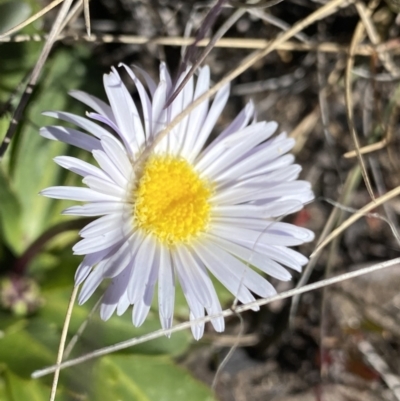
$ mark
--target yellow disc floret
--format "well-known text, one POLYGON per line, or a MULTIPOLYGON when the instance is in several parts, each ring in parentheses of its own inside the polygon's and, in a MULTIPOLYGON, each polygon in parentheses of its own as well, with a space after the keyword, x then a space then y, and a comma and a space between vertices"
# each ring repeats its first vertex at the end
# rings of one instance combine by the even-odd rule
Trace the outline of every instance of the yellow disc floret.
POLYGON ((205 229, 209 221, 211 188, 208 182, 200 178, 198 174, 186 160, 170 156, 154 156, 145 164, 138 184, 134 192, 134 214, 135 224, 146 232, 154 235, 161 241, 170 245, 189 241, 205 229))

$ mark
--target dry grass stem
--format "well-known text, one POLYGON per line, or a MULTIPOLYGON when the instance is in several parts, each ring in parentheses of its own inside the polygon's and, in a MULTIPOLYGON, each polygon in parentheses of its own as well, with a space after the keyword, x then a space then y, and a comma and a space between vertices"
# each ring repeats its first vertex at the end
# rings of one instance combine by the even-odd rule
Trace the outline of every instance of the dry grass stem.
POLYGON ((310 256, 310 260, 314 257, 328 244, 337 236, 354 223, 360 218, 368 214, 372 210, 400 194, 400 186, 380 197, 375 199, 362 208, 356 213, 349 218, 329 235, 327 237, 323 242, 319 244, 312 254, 310 256))
MULTIPOLYGON (((364 26, 361 20, 355 30, 349 48, 349 55, 347 61, 345 79, 345 96, 347 117, 349 128, 353 141, 358 161, 360 165, 364 181, 371 199, 374 199, 374 195, 370 181, 362 154, 360 152, 360 148, 359 141, 354 122, 352 94, 352 72, 354 64, 354 58, 355 56, 354 51, 357 45, 362 39, 364 36, 364 26)), ((379 0, 372 0, 368 6, 367 15, 370 16, 379 3, 379 0)))
POLYGON ((151 145, 143 151, 141 155, 134 164, 135 169, 139 168, 148 156, 170 131, 203 102, 214 95, 223 87, 249 68, 258 61, 274 50, 276 50, 276 46, 285 42, 308 26, 322 18, 334 13, 338 8, 344 4, 349 4, 347 0, 333 0, 320 8, 304 19, 295 24, 292 28, 280 35, 272 41, 263 49, 257 52, 252 53, 242 61, 239 65, 226 75, 216 84, 194 101, 179 114, 159 133, 151 145))
POLYGON ((54 376, 51 391, 50 397, 49 401, 54 401, 55 399, 60 371, 59 366, 63 359, 64 348, 68 331, 69 324, 71 319, 73 308, 78 292, 79 286, 74 286, 70 299, 67 310, 66 316, 65 318, 61 336, 60 341, 56 362, 57 367, 54 372, 54 376))
MULTIPOLYGON (((91 36, 76 34, 60 34, 56 40, 79 41, 97 43, 101 44, 114 43, 143 45, 152 44, 156 44, 162 46, 187 46, 192 44, 196 40, 192 37, 166 37, 148 38, 143 36, 125 35, 97 34, 91 34, 91 36)), ((313 43, 301 43, 293 41, 285 41, 287 42, 275 44, 274 49, 278 50, 302 52, 316 51, 330 53, 348 53, 348 46, 333 42, 313 43)), ((271 42, 263 39, 249 38, 231 38, 227 37, 221 39, 215 43, 214 47, 219 48, 242 49, 255 50, 264 48, 271 42)), ((390 51, 393 54, 400 54, 400 42, 395 44, 387 42, 375 48, 369 44, 360 44, 355 47, 354 55, 369 57, 377 53, 390 51)), ((47 40, 48 35, 42 35, 36 34, 32 35, 24 34, 9 36, 0 39, 0 41, 5 43, 12 42, 18 43, 30 41, 38 42, 47 40)), ((197 47, 206 47, 209 43, 211 39, 204 39, 197 43, 197 47)))
POLYGON ((0 35, 0 41, 5 38, 8 37, 16 32, 17 32, 33 22, 40 18, 59 4, 65 0, 55 0, 49 4, 37 13, 27 19, 16 26, 1 34, 0 35))
POLYGON ((83 0, 83 7, 84 15, 86 30, 88 37, 92 36, 91 35, 91 28, 90 13, 89 4, 89 0, 83 0))
MULTIPOLYGON (((198 323, 209 322, 217 316, 211 315, 203 318, 194 320, 191 322, 185 322, 175 326, 168 330, 161 329, 151 333, 100 349, 77 358, 33 372, 31 376, 36 379, 52 373, 57 369, 62 369, 80 364, 89 360, 140 344, 153 340, 157 338, 190 328, 192 323, 194 324, 198 323)), ((334 277, 316 282, 299 288, 286 291, 269 298, 262 299, 243 305, 238 306, 234 311, 228 309, 223 311, 220 316, 226 317, 249 310, 256 306, 263 306, 276 301, 292 297, 299 294, 312 291, 347 280, 380 270, 396 265, 400 263, 400 258, 396 258, 351 272, 342 274, 334 277)))
MULTIPOLYGON (((370 145, 365 146, 359 149, 360 154, 366 154, 371 153, 384 148, 388 145, 388 141, 385 137, 384 139, 380 141, 370 145)), ((357 156, 357 154, 355 150, 347 152, 342 156, 345 158, 353 158, 357 156)))
POLYGON ((73 1, 74 0, 65 0, 55 20, 46 42, 45 43, 41 53, 29 79, 27 86, 15 111, 5 137, 0 147, 0 162, 6 151, 17 128, 18 121, 19 121, 32 94, 34 86, 36 85, 42 70, 56 39, 60 32, 63 22, 67 15, 73 1))

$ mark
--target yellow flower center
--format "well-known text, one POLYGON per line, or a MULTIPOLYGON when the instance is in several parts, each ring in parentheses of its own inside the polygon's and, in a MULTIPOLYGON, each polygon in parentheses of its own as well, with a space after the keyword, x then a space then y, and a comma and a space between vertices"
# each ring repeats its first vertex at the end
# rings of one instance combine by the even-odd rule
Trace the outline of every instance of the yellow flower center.
POLYGON ((161 241, 170 245, 189 241, 205 229, 208 223, 210 215, 210 206, 209 201, 212 190, 208 182, 200 178, 198 174, 186 160, 169 156, 157 156, 150 159, 145 165, 137 187, 134 192, 135 205, 134 214, 135 224, 147 232, 154 235, 161 241))

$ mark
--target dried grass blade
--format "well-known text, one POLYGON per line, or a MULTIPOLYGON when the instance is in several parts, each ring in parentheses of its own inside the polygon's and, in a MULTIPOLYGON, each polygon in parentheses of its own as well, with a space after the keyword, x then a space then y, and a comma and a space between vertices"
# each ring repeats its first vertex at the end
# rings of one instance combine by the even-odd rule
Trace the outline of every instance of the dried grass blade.
POLYGON ((5 32, 1 34, 0 35, 0 39, 7 37, 16 32, 38 19, 44 15, 59 4, 65 0, 55 0, 35 14, 19 24, 5 32))

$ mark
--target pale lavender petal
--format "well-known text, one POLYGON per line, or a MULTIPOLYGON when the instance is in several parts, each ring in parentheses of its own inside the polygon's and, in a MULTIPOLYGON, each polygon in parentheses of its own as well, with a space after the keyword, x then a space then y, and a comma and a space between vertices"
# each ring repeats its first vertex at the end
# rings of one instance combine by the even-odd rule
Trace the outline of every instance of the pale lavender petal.
POLYGON ((141 326, 145 320, 148 314, 150 309, 150 305, 146 305, 143 301, 144 300, 139 300, 134 306, 132 312, 132 320, 133 324, 137 327, 141 326))
POLYGON ((75 90, 69 91, 69 95, 87 105, 100 114, 104 115, 110 120, 115 122, 115 119, 112 110, 110 106, 100 99, 94 96, 81 91, 75 90))
POLYGON ((117 304, 119 300, 123 295, 127 287, 127 279, 129 278, 130 272, 129 267, 126 267, 117 275, 112 279, 102 299, 102 303, 109 304, 117 304))
POLYGON ((107 180, 104 180, 100 178, 92 176, 87 176, 81 181, 91 189, 98 192, 103 194, 117 197, 123 201, 126 199, 126 190, 120 186, 107 180))
POLYGON ((123 227, 118 227, 100 236, 94 237, 85 238, 75 244, 73 248, 74 254, 79 255, 83 255, 87 253, 91 253, 100 251, 109 247, 119 242, 124 239, 127 235, 126 231, 123 227))
POLYGON ((48 111, 48 112, 41 113, 46 116, 57 118, 64 121, 74 124, 90 133, 99 139, 104 136, 113 136, 109 132, 100 126, 85 118, 71 113, 59 111, 48 111))
POLYGON ((150 273, 149 265, 151 266, 155 257, 156 249, 156 244, 155 240, 149 235, 145 236, 137 253, 135 260, 135 267, 132 272, 129 282, 128 287, 128 297, 131 303, 134 304, 138 302, 143 296, 145 289, 146 284, 148 280, 150 273))
POLYGON ((154 94, 157 85, 147 72, 141 68, 136 66, 133 67, 137 70, 138 70, 143 77, 149 90, 152 97, 154 96, 154 94))
POLYGON ((174 271, 173 267, 171 263, 171 257, 169 252, 162 244, 159 249, 160 265, 158 287, 158 297, 160 317, 164 319, 167 324, 172 319, 173 315, 174 304, 175 294, 175 278, 174 271))
POLYGON ((75 187, 63 186, 57 186, 53 187, 50 187, 40 192, 41 195, 57 199, 62 199, 80 201, 86 202, 103 201, 107 201, 116 202, 120 200, 120 198, 114 196, 102 194, 96 191, 94 191, 88 188, 75 187))
POLYGON ((81 305, 87 301, 98 287, 103 280, 103 276, 101 270, 101 265, 105 262, 100 262, 95 270, 93 270, 85 281, 81 289, 80 293, 78 297, 78 301, 79 305, 81 305))
POLYGON ((233 293, 236 296, 239 290, 239 295, 242 287, 245 287, 262 297, 268 297, 277 293, 274 288, 270 283, 257 273, 229 253, 218 247, 210 241, 203 239, 200 246, 202 249, 202 254, 205 255, 205 248, 209 258, 209 259, 214 261, 213 266, 207 265, 207 266, 213 273, 218 271, 218 274, 233 276, 236 281, 236 288, 233 293))
POLYGON ((101 144, 105 152, 109 158, 115 165, 126 179, 127 180, 132 179, 133 172, 132 165, 125 150, 119 141, 115 138, 103 137, 101 140, 101 144))
MULTIPOLYGON (((192 155, 193 146, 200 131, 205 119, 207 115, 208 107, 209 103, 208 98, 198 106, 191 112, 189 117, 188 126, 190 129, 186 134, 183 139, 183 145, 181 151, 181 155, 188 159, 192 160, 195 155, 192 155)), ((204 66, 204 67, 200 69, 193 100, 195 100, 198 98, 209 89, 210 77, 210 70, 208 66, 204 66)))
POLYGON ((227 84, 217 92, 216 96, 208 113, 201 127, 201 129, 197 136, 193 145, 189 161, 193 161, 195 159, 203 147, 216 123, 228 99, 229 95, 230 88, 229 84, 227 84))
MULTIPOLYGON (((193 250, 203 262, 206 266, 217 279, 235 296, 243 303, 249 303, 255 301, 255 299, 251 294, 242 281, 243 281, 243 278, 231 273, 229 273, 229 269, 225 269, 214 253, 209 250, 208 246, 204 246, 199 240, 193 248, 193 250)), ((258 310, 259 308, 255 307, 253 310, 258 310)))
POLYGON ((117 315, 120 316, 124 313, 125 313, 128 308, 130 305, 130 303, 127 295, 127 291, 125 291, 125 292, 121 297, 118 303, 117 308, 117 315))
POLYGON ((271 198, 283 197, 289 195, 293 195, 303 193, 310 189, 310 184, 306 181, 297 180, 293 182, 271 183, 260 188, 259 186, 255 185, 251 189, 250 186, 242 187, 241 186, 229 188, 219 193, 212 198, 212 203, 229 204, 235 204, 254 201, 271 198))
POLYGON ((92 152, 95 159, 101 168, 109 175, 112 180, 122 188, 126 189, 127 185, 127 178, 122 174, 120 170, 113 162, 104 151, 96 150, 92 152))
POLYGON ((178 262, 175 264, 181 283, 184 282, 189 292, 190 290, 196 297, 198 301, 205 307, 210 307, 212 304, 212 296, 208 285, 207 284, 209 279, 206 271, 202 269, 192 255, 186 248, 186 246, 178 246, 176 248, 174 261, 178 262))
POLYGON ((80 285, 87 277, 94 265, 95 265, 107 257, 113 250, 112 247, 95 253, 87 254, 79 265, 75 274, 75 285, 80 285))
POLYGON ((88 175, 95 176, 104 180, 110 181, 110 177, 107 175, 100 169, 96 167, 91 164, 79 159, 73 157, 67 156, 58 156, 54 158, 55 162, 62 167, 84 177, 88 175))
POLYGON ((90 203, 80 206, 73 206, 66 209, 61 213, 65 215, 86 216, 90 217, 95 216, 99 216, 111 213, 120 212, 122 213, 126 208, 126 204, 122 202, 118 201, 98 201, 100 202, 90 203))
POLYGON ((250 243, 250 247, 260 242, 263 243, 286 246, 294 246, 302 244, 303 240, 284 234, 275 232, 273 233, 270 228, 265 232, 259 232, 243 228, 228 226, 221 224, 213 224, 210 230, 213 234, 234 242, 245 245, 250 243))
POLYGON ((57 140, 65 143, 82 149, 91 152, 96 149, 101 149, 101 145, 99 140, 89 135, 83 133, 74 129, 60 126, 48 126, 40 129, 40 135, 48 139, 53 140, 57 140))
POLYGON ((134 155, 141 147, 145 141, 143 129, 137 109, 128 91, 122 82, 117 72, 114 70, 109 74, 104 76, 104 86, 118 126, 120 129, 122 135, 122 139, 124 142, 130 155, 134 155))
POLYGON ((144 87, 140 81, 129 67, 122 63, 118 65, 124 67, 135 84, 138 91, 141 102, 145 127, 145 131, 147 135, 147 138, 149 138, 152 131, 152 107, 151 102, 144 87))
POLYGON ((226 139, 215 145, 211 144, 210 147, 214 147, 196 164, 197 169, 212 178, 218 176, 219 172, 235 162, 245 153, 269 137, 276 129, 278 125, 274 122, 267 123, 261 122, 249 126, 226 138, 226 139))
MULTIPOLYGON (((192 323, 191 325, 191 329, 194 339, 198 341, 203 335, 204 333, 204 323, 192 323)), ((190 315, 190 321, 192 321, 196 319, 195 315, 194 315, 191 310, 190 315)), ((203 316, 200 317, 204 317, 204 309, 203 311, 203 316)))
POLYGON ((121 132, 119 128, 114 121, 110 120, 110 119, 103 115, 92 112, 88 112, 86 115, 90 118, 97 121, 102 123, 108 126, 109 127, 116 133, 121 137, 122 136, 121 132))
POLYGON ((255 110, 254 107, 254 103, 251 101, 246 104, 246 106, 229 125, 228 127, 223 130, 213 142, 214 146, 223 140, 227 137, 241 130, 248 125, 250 119, 254 114, 255 110))
POLYGON ((213 234, 208 234, 209 238, 216 244, 223 249, 233 255, 237 257, 244 262, 256 267, 271 276, 278 279, 283 281, 287 281, 291 279, 291 274, 283 267, 277 263, 253 250, 241 246, 234 243, 212 235, 213 234))
POLYGON ((123 216, 119 213, 115 214, 109 214, 99 218, 86 225, 79 233, 81 237, 85 238, 105 234, 110 230, 114 229, 120 226, 125 223, 123 216))

